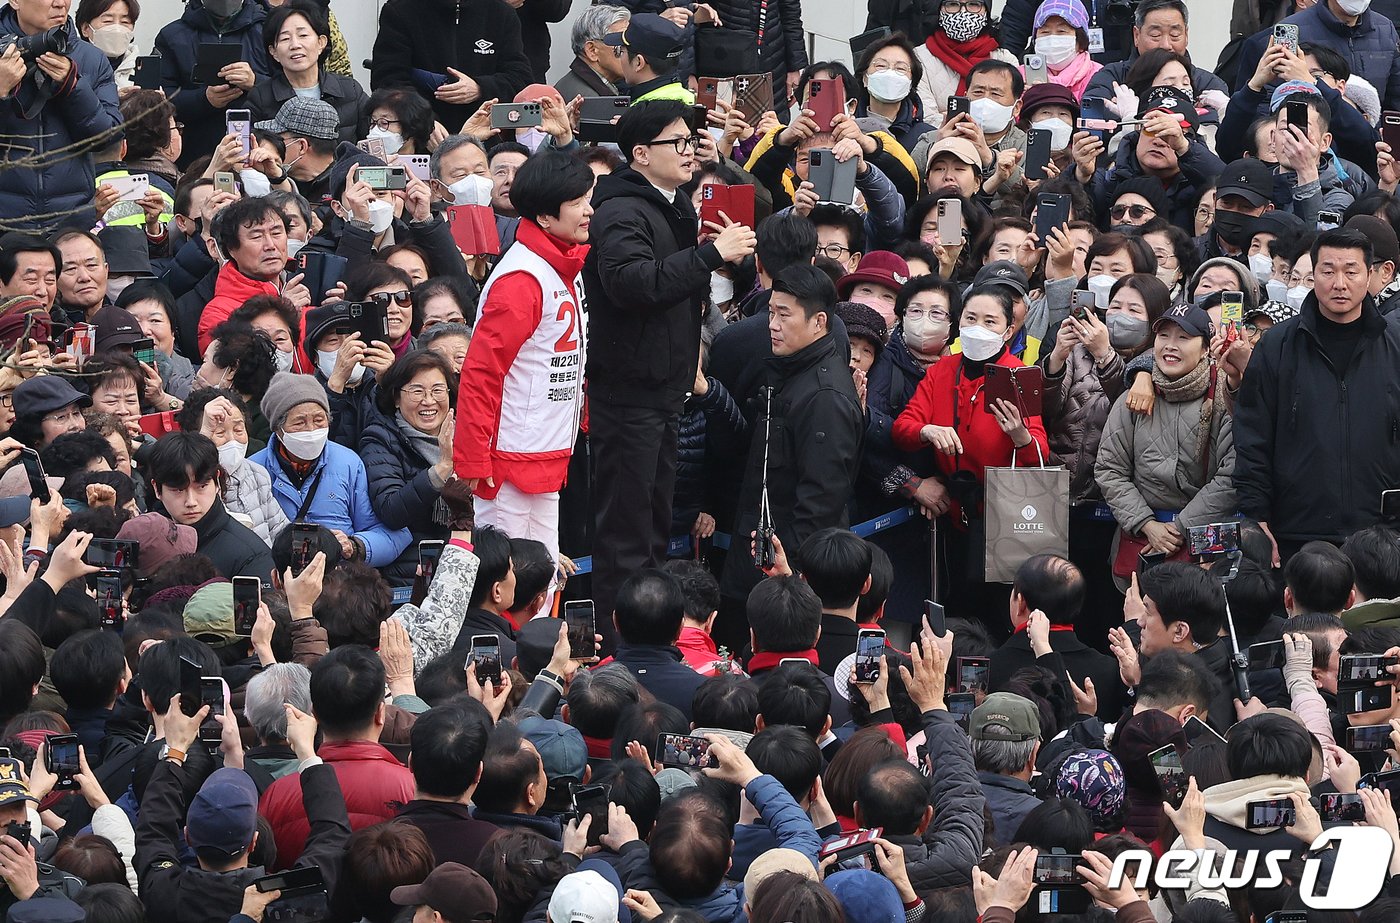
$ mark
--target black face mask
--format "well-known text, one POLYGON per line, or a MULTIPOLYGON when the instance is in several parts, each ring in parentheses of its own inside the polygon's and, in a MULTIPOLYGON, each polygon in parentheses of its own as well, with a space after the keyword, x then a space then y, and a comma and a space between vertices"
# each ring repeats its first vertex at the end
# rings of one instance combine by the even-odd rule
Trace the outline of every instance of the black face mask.
POLYGON ((1215 217, 1214 230, 1224 242, 1234 248, 1242 249, 1248 239, 1247 234, 1250 224, 1255 220, 1253 216, 1217 208, 1215 217))

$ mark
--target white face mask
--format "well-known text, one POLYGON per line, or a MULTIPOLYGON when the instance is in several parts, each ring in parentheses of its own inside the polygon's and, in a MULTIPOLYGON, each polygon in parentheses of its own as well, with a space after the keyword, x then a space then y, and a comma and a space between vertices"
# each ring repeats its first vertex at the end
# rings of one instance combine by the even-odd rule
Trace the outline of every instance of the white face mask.
POLYGON ((935 354, 941 351, 946 345, 951 326, 948 321, 934 320, 926 316, 915 319, 906 316, 902 325, 904 342, 911 351, 924 355, 935 354))
POLYGON ((455 205, 467 205, 472 204, 489 205, 493 186, 492 180, 475 174, 471 174, 445 187, 452 197, 451 203, 455 205))
POLYGON ((313 461, 319 458, 327 443, 329 430, 327 427, 314 430, 294 433, 279 433, 279 440, 289 453, 299 460, 306 461, 313 461))
POLYGON ((391 203, 376 199, 370 202, 368 206, 369 220, 373 234, 380 234, 387 230, 392 224, 394 217, 394 211, 391 203))
POLYGON ((970 102, 969 113, 974 122, 986 133, 995 133, 1003 131, 1009 125, 1014 111, 1014 107, 1003 105, 989 98, 979 98, 970 102))
POLYGON ((712 272, 710 276, 710 300, 712 305, 722 305, 733 301, 735 292, 733 280, 717 272, 712 272))
POLYGON ((517 142, 523 144, 532 154, 538 151, 540 148, 550 136, 546 132, 539 128, 532 127, 518 133, 516 137, 517 142))
POLYGON ((231 439, 217 448, 221 467, 228 473, 232 473, 241 467, 246 457, 247 443, 240 442, 235 439, 231 439))
POLYGON ((129 49, 134 36, 134 30, 120 25, 114 24, 93 29, 89 41, 110 58, 117 58, 125 55, 129 49))
POLYGON ((1096 307, 1102 310, 1107 310, 1110 298, 1110 292, 1113 286, 1117 282, 1117 278, 1110 275, 1102 274, 1089 277, 1087 281, 1088 290, 1094 294, 1096 307))
POLYGON ((1365 12, 1370 6, 1370 0, 1338 0, 1339 7, 1346 13, 1351 16, 1358 16, 1365 12))
POLYGON ((1296 309, 1301 309, 1303 303, 1312 290, 1312 289, 1306 286, 1296 286, 1288 289, 1286 293, 1286 300, 1289 305, 1296 309))
POLYGON ((306 241, 288 237, 287 240, 287 254, 289 259, 295 257, 306 245, 306 241))
POLYGON ((403 136, 397 132, 392 132, 375 126, 370 129, 365 140, 382 140, 386 155, 392 156, 400 152, 403 146, 403 136))
POLYGON ((278 371, 286 372, 291 370, 293 364, 294 356, 292 352, 279 350, 274 351, 274 358, 275 366, 278 371))
POLYGON ((1272 275, 1273 268, 1272 260, 1266 253, 1254 253, 1249 258, 1249 267, 1260 283, 1267 283, 1272 275))
POLYGON ((1051 135, 1051 148, 1052 152, 1062 151, 1068 146, 1072 132, 1070 125, 1057 118, 1048 118, 1033 122, 1030 128, 1049 131, 1051 135))
POLYGON ((243 190, 246 196, 250 198, 264 197, 271 192, 271 184, 267 176, 260 171, 251 169, 241 169, 239 173, 243 190))
POLYGON ((114 276, 109 276, 107 287, 107 293, 108 299, 115 303, 115 302, 122 292, 137 279, 133 276, 114 276))
POLYGON ((1052 35, 1037 38, 1034 43, 1035 52, 1043 56, 1050 67, 1058 69, 1062 67, 1074 58, 1079 52, 1076 36, 1052 35))
MULTIPOLYGON (((330 378, 334 370, 338 355, 338 351, 317 350, 317 368, 326 378, 330 378)), ((364 366, 357 362, 353 367, 348 382, 352 385, 358 383, 363 376, 364 366)))
POLYGON ((1288 288, 1286 283, 1278 280, 1270 279, 1265 284, 1268 300, 1279 302, 1286 302, 1288 295, 1288 288))
POLYGON ((891 103, 902 102, 909 94, 912 87, 912 77, 889 70, 870 72, 866 78, 866 86, 871 96, 880 102, 891 103))
POLYGON ((991 359, 999 353, 1004 343, 1004 336, 978 324, 960 328, 960 338, 963 355, 971 361, 980 362, 991 359))

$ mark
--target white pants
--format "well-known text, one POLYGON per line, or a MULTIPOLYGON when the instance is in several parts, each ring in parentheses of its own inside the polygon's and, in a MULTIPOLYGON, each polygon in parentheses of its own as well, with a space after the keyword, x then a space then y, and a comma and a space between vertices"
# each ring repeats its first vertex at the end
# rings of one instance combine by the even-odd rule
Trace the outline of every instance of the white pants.
POLYGON ((544 543, 557 566, 559 555, 558 522, 559 504, 559 492, 537 493, 526 493, 507 482, 502 487, 493 501, 477 497, 474 504, 475 519, 478 524, 495 526, 510 537, 535 540, 544 543))

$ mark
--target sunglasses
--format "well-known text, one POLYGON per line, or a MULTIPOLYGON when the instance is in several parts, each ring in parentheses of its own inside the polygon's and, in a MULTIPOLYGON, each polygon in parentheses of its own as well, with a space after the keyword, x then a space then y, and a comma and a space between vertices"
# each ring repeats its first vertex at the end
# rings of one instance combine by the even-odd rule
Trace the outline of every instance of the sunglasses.
POLYGON ((1155 215, 1155 210, 1148 206, 1136 204, 1132 205, 1117 205, 1112 208, 1111 213, 1112 220, 1120 220, 1126 216, 1130 216, 1134 220, 1140 220, 1146 216, 1151 215, 1155 215))
POLYGON ((397 292, 382 292, 369 295, 366 300, 372 302, 381 307, 388 307, 391 301, 401 307, 411 307, 413 303, 413 296, 410 290, 402 290, 397 292))

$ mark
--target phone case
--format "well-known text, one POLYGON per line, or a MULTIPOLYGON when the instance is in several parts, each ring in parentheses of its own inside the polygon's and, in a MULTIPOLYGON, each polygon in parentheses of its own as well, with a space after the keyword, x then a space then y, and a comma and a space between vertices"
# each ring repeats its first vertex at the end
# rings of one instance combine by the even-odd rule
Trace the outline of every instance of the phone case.
POLYGON ((119 201, 139 201, 144 197, 149 187, 149 176, 145 174, 133 174, 125 176, 115 176, 107 178, 103 181, 119 191, 119 201))
POLYGON ((242 44, 201 42, 198 47, 196 61, 191 76, 194 83, 217 86, 224 85, 217 73, 228 65, 242 60, 242 44))
POLYGON ((733 84, 734 103, 749 124, 755 124, 763 113, 772 109, 774 104, 774 97, 771 74, 746 74, 735 77, 733 84))
POLYGON ((136 57, 132 79, 133 85, 142 89, 160 89, 161 55, 149 55, 136 57))
POLYGON ((1051 134, 1048 130, 1031 128, 1027 133, 1027 143, 1024 172, 1025 178, 1035 180, 1044 180, 1046 176, 1046 170, 1051 158, 1051 134))
POLYGON ((1065 194, 1045 194, 1039 198, 1036 210, 1035 232, 1042 246, 1043 246, 1051 231, 1069 222, 1070 206, 1069 196, 1065 194))
POLYGON ((812 182, 819 201, 840 204, 853 205, 857 164, 857 160, 853 157, 842 163, 838 163, 829 148, 816 148, 809 151, 810 161, 808 180, 812 182))
POLYGON ((839 80, 833 79, 815 79, 809 84, 806 108, 812 110, 819 131, 824 133, 832 130, 831 123, 835 116, 844 113, 844 91, 839 80))
POLYGON ((1011 368, 989 364, 986 368, 985 383, 983 389, 984 411, 992 413, 992 404, 995 400, 1003 399, 1015 404, 1018 408, 1023 419, 1042 415, 1043 373, 1038 366, 1011 368))
POLYGON ((538 127, 542 124, 542 112, 540 104, 536 102, 522 102, 524 103, 498 104, 491 108, 491 127, 501 129, 516 129, 538 127))
POLYGON ((940 241, 950 245, 955 245, 961 241, 963 232, 963 219, 960 201, 956 199, 942 199, 937 206, 940 210, 937 217, 937 231, 940 241))
MULTIPOLYGON (((710 110, 716 109, 719 93, 720 84, 724 82, 724 78, 710 77, 697 77, 696 103, 710 110)), ((585 117, 581 108, 581 119, 585 117)), ((584 103, 585 106, 590 101, 586 99, 584 103)))
POLYGON ((488 203, 483 205, 456 205, 447 207, 448 222, 455 243, 462 252, 468 256, 499 255, 501 251, 501 244, 493 212, 488 203))
POLYGON ((702 187, 702 197, 700 213, 702 232, 710 230, 705 223, 710 222, 723 226, 723 221, 720 216, 721 210, 733 222, 741 224, 751 228, 755 227, 754 214, 754 188, 749 185, 733 185, 709 184, 702 187))
POLYGON ((1394 111, 1386 111, 1382 113, 1379 127, 1382 141, 1389 145, 1393 154, 1400 154, 1400 112, 1394 111))

